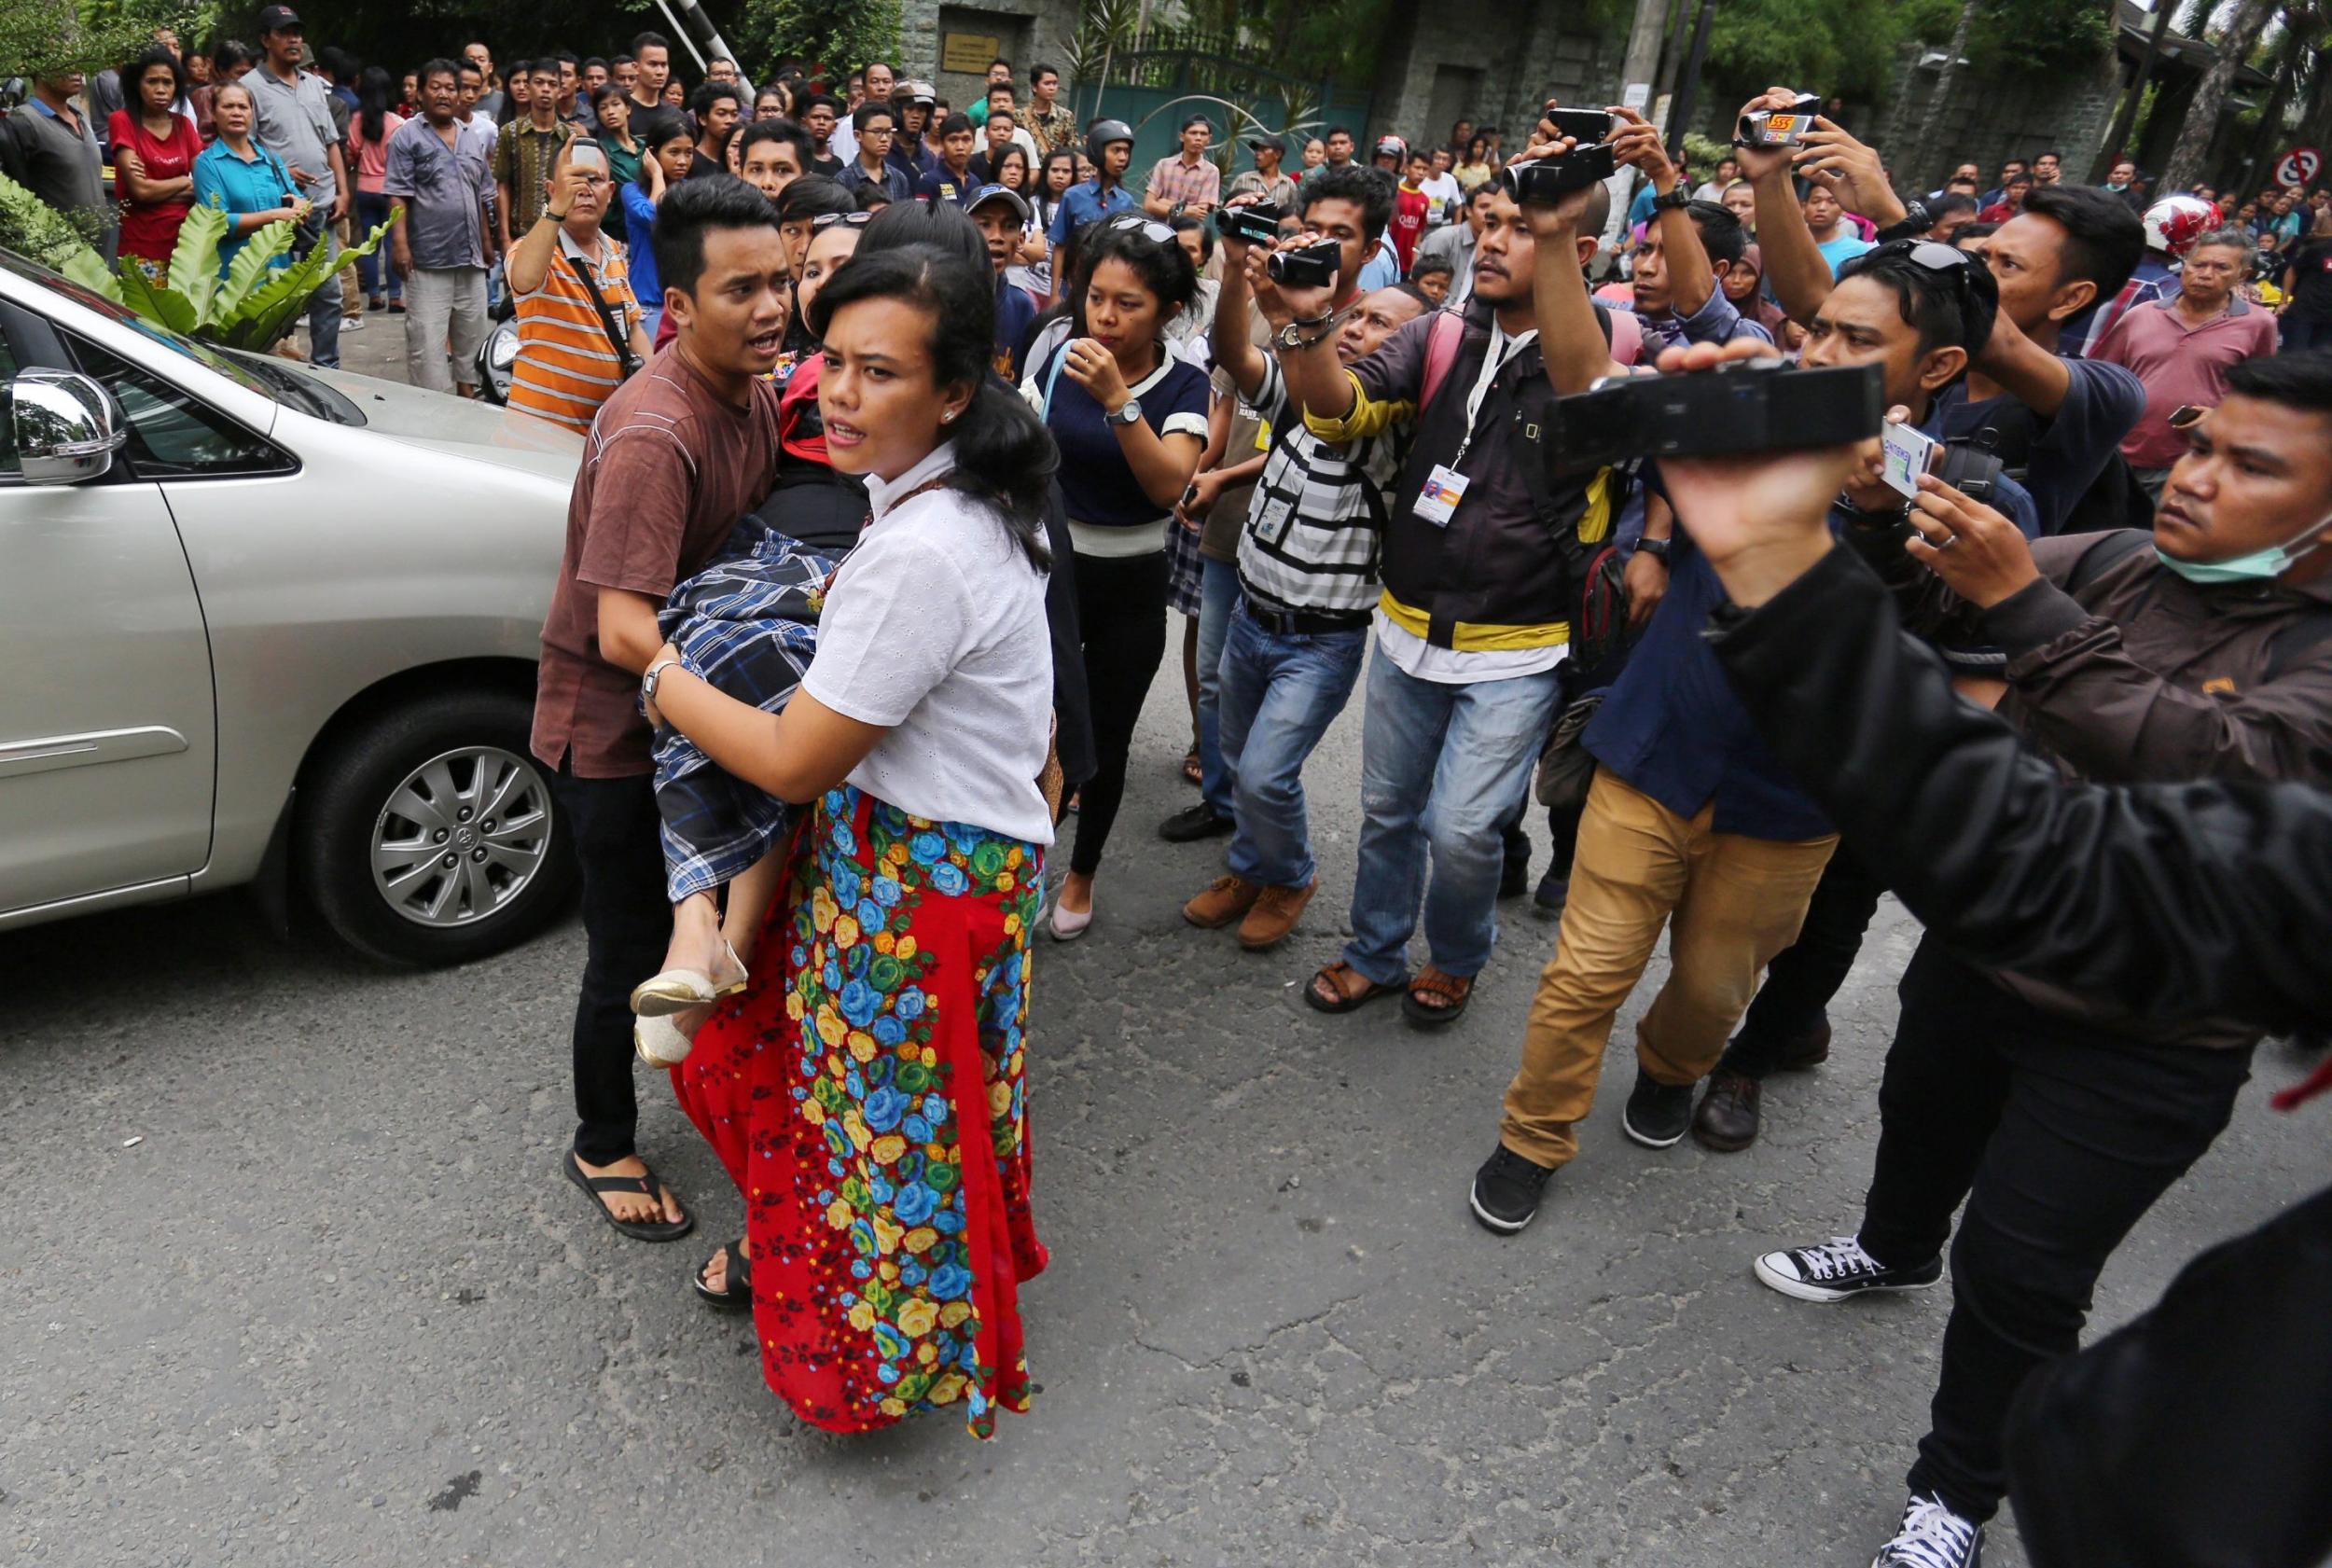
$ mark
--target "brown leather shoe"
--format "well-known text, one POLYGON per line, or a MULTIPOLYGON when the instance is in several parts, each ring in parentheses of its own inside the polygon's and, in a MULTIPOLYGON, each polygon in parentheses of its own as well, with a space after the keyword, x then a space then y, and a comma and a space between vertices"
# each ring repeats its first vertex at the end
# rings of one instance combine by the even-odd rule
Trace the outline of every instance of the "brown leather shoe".
POLYGON ((1248 951, 1262 951, 1276 945, 1290 934, 1316 891, 1316 881, 1299 887, 1264 886, 1241 925, 1238 935, 1242 946, 1248 951))
POLYGON ((1738 1152, 1748 1148, 1758 1137, 1761 1122, 1760 1105, 1761 1085, 1757 1079, 1728 1072, 1713 1075, 1693 1117, 1692 1131, 1699 1144, 1716 1152, 1738 1152))
POLYGON ((1185 905, 1182 911, 1185 919, 1194 925, 1205 929, 1216 929, 1239 920, 1248 912, 1267 891, 1263 886, 1233 875, 1226 875, 1216 880, 1185 905))

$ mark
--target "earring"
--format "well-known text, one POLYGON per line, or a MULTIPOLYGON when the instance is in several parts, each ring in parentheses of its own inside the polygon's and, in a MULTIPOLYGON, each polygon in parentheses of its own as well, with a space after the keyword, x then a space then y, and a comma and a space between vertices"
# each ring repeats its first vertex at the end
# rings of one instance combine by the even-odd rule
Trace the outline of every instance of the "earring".
POLYGON ((942 418, 943 423, 951 423, 956 414, 954 410, 943 411, 942 418))

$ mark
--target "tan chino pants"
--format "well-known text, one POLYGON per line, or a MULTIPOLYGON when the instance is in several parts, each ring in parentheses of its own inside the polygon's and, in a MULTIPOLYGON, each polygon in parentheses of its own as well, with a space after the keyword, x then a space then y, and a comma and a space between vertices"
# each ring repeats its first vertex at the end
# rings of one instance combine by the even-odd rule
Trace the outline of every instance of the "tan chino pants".
POLYGON ((1576 1128, 1591 1108, 1613 1020, 1642 976, 1664 925, 1670 932, 1671 974, 1637 1027, 1637 1056, 1645 1073, 1671 1086, 1694 1083, 1713 1068, 1772 957, 1795 939, 1836 837, 1787 843, 1712 831, 1713 802, 1688 820, 1601 770, 1587 801, 1556 951, 1542 973, 1526 1028, 1521 1063, 1506 1092, 1500 1138, 1507 1148, 1543 1166, 1562 1166, 1576 1154, 1576 1128))

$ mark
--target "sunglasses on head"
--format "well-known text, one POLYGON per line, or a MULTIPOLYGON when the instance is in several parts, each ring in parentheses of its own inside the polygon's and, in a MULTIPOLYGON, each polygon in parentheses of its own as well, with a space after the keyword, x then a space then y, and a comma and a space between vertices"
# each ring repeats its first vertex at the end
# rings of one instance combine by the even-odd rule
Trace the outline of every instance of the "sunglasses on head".
POLYGON ((875 214, 861 211, 846 213, 827 213, 815 215, 811 219, 811 230, 814 233, 836 225, 841 225, 854 228, 863 227, 870 223, 875 214))
POLYGON ((1171 226, 1153 218, 1132 214, 1118 214, 1105 220, 1104 226, 1109 229, 1138 232, 1154 242, 1167 243, 1175 243, 1175 232, 1171 226))

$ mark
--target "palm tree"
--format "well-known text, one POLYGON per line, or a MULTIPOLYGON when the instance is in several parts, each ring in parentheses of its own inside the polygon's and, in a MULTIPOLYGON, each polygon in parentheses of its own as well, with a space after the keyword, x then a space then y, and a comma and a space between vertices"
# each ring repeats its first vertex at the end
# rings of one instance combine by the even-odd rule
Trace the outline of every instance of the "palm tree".
POLYGON ((2215 45, 2215 57, 2196 90, 2158 187, 2166 190, 2183 190, 2200 178, 2228 91, 2275 8, 2274 0, 2236 0, 2237 8, 2231 24, 2215 45))

